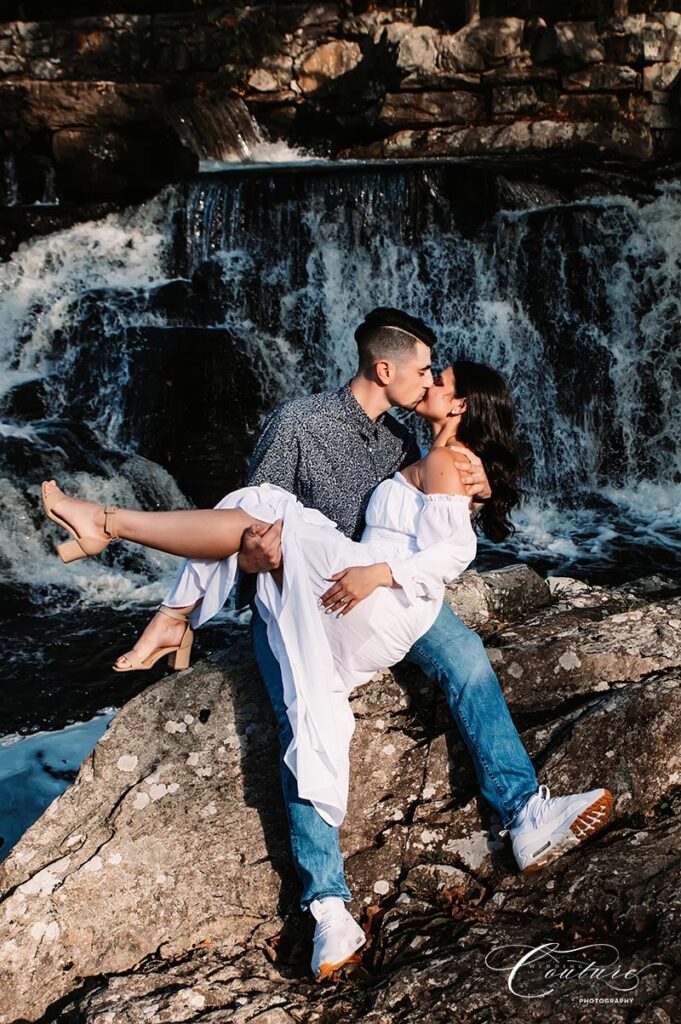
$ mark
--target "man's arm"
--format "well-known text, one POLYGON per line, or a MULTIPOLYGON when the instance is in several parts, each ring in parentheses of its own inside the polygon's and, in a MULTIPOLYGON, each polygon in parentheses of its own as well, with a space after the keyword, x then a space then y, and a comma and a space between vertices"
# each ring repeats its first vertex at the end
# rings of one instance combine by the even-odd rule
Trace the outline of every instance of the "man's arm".
POLYGON ((485 503, 491 498, 491 490, 484 466, 479 457, 464 447, 454 444, 448 446, 452 451, 462 453, 461 459, 456 459, 456 465, 460 473, 468 495, 472 500, 470 511, 471 519, 474 523, 481 512, 485 503))
POLYGON ((264 483, 274 484, 297 494, 297 479, 300 456, 300 446, 294 417, 287 408, 283 407, 274 411, 266 421, 263 430, 250 461, 247 476, 247 484, 255 486, 264 483))
POLYGON ((462 453, 462 457, 454 459, 460 473, 468 495, 480 504, 484 504, 490 498, 492 493, 483 463, 477 455, 468 449, 457 444, 448 445, 450 451, 462 453))

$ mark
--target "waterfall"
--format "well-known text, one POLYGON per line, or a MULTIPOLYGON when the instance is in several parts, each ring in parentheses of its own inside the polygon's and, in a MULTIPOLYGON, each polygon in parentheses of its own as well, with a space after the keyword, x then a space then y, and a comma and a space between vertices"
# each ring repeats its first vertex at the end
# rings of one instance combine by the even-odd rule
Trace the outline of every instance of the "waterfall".
POLYGON ((207 98, 200 96, 170 102, 166 109, 166 117, 183 143, 199 157, 201 169, 205 171, 217 170, 234 163, 277 163, 310 160, 309 154, 283 141, 271 141, 267 133, 250 111, 245 102, 237 97, 229 96, 207 98))
POLYGON ((396 305, 425 318, 439 335, 436 365, 460 356, 485 361, 509 375, 517 403, 526 458, 528 502, 516 516, 519 532, 504 548, 481 547, 484 565, 523 558, 546 569, 589 576, 598 570, 622 578, 678 567, 681 415, 678 410, 681 183, 669 181, 638 201, 619 196, 493 212, 471 209, 470 195, 460 193, 456 172, 446 166, 349 168, 340 165, 311 170, 237 171, 199 177, 133 209, 30 241, 0 267, 0 509, 0 554, 9 582, 61 600, 101 603, 149 602, 162 596, 178 560, 123 545, 71 568, 66 597, 64 568, 51 551, 56 529, 42 517, 36 493, 43 474, 84 497, 148 508, 211 504, 240 481, 265 412, 288 398, 342 383, 355 371, 354 328, 374 305, 396 305))
POLYGON ((4 205, 11 206, 16 204, 18 196, 18 187, 14 154, 11 153, 3 158, 2 181, 2 187, 0 191, 0 205, 4 205))
POLYGON ((40 508, 38 483, 43 477, 55 476, 66 489, 92 500, 186 506, 188 502, 166 470, 136 454, 133 446, 118 445, 125 389, 130 383, 128 368, 130 354, 122 329, 155 322, 155 316, 145 308, 149 288, 165 279, 164 263, 169 241, 167 221, 175 196, 170 192, 141 208, 79 225, 23 244, 0 269, 0 510, 0 555, 6 583, 22 586, 55 605, 71 606, 75 598, 87 602, 151 601, 163 596, 162 583, 177 560, 154 551, 112 554, 106 563, 84 560, 67 576, 53 550, 53 533, 40 508), (82 333, 84 311, 98 292, 104 339, 116 358, 104 374, 96 340, 82 333), (116 300, 125 306, 124 319, 116 300))
POLYGON ((681 414, 673 396, 678 387, 681 320, 679 313, 681 187, 678 182, 663 184, 647 202, 615 197, 499 213, 471 237, 454 226, 448 202, 446 170, 434 169, 319 177, 307 186, 252 177, 192 183, 183 209, 182 244, 187 273, 209 258, 221 265, 230 317, 270 326, 271 336, 292 338, 304 357, 298 377, 307 387, 338 384, 354 372, 353 327, 373 305, 398 305, 423 317, 438 333, 437 363, 462 356, 488 362, 504 371, 513 383, 528 457, 528 485, 536 508, 568 507, 578 511, 594 493, 624 508, 672 512, 677 507, 681 477, 681 414))

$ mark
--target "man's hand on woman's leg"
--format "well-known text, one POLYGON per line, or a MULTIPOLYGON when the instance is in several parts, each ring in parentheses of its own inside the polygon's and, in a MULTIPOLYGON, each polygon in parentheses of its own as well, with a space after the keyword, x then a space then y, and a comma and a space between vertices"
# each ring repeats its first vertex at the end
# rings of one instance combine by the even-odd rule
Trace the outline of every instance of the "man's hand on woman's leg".
POLYGON ((244 530, 237 560, 239 568, 246 573, 269 572, 280 568, 282 559, 281 544, 282 520, 278 520, 273 524, 259 523, 253 524, 244 530))

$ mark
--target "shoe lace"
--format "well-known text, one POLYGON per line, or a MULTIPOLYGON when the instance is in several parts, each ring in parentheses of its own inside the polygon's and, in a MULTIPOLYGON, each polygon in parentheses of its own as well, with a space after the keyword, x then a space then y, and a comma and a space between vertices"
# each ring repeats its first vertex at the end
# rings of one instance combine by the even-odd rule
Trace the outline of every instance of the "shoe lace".
MULTIPOLYGON (((543 821, 550 812, 550 789, 546 784, 540 785, 537 793, 530 799, 535 801, 532 811, 534 817, 537 822, 543 821)), ((499 836, 504 836, 510 833, 510 826, 499 831, 499 836)))
POLYGON ((550 790, 548 786, 541 785, 537 794, 535 794, 536 799, 532 811, 533 818, 537 824, 542 823, 550 816, 551 810, 550 790))

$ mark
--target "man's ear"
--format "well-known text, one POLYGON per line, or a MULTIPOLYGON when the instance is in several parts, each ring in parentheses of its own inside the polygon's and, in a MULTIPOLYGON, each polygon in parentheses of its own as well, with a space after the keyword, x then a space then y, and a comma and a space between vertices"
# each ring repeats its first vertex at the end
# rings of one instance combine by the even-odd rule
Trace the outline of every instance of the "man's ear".
POLYGON ((386 385, 392 381, 394 377, 394 366, 391 361, 383 359, 384 360, 378 360, 374 365, 375 374, 379 383, 386 385))

